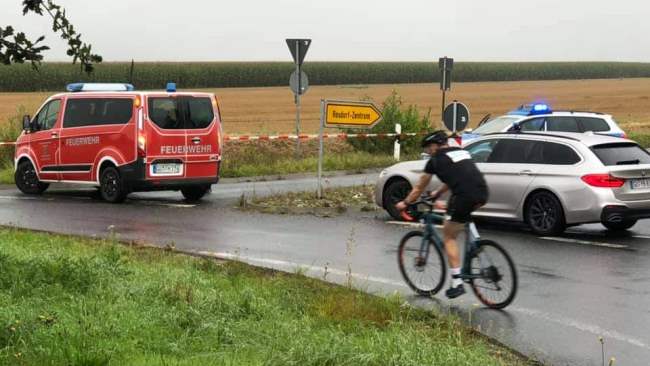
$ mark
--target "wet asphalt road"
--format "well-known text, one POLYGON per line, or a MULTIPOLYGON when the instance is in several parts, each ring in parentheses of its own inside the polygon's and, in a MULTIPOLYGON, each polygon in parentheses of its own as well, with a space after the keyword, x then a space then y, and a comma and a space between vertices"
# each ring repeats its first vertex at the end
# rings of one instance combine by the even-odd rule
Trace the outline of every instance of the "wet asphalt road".
MULTIPOLYGON (((432 299, 416 298, 403 283, 396 263, 396 249, 399 238, 412 228, 388 224, 388 216, 381 211, 366 213, 351 213, 333 218, 319 218, 311 216, 280 216, 243 212, 233 208, 242 193, 262 195, 295 190, 315 189, 314 179, 305 178, 301 180, 216 185, 208 199, 200 205, 189 205, 175 192, 135 194, 123 205, 110 205, 97 200, 90 191, 53 190, 42 197, 25 197, 10 187, 0 187, 0 224, 48 231, 95 236, 107 236, 111 225, 121 239, 136 240, 164 245, 173 244, 176 248, 235 258, 253 264, 291 271, 304 270, 310 275, 341 283, 351 278, 356 285, 373 292, 400 292, 417 305, 457 313, 474 327, 525 354, 552 365, 601 365, 600 335, 604 337, 606 357, 616 357, 618 365, 650 365, 650 220, 641 222, 628 233, 615 235, 606 233, 600 225, 582 225, 557 238, 538 238, 521 227, 484 222, 478 226, 482 236, 499 242, 508 250, 517 264, 520 278, 519 293, 513 304, 502 312, 482 308, 472 293, 450 302, 440 294, 432 299)), ((347 185, 373 183, 375 174, 329 178, 329 185, 347 185)))

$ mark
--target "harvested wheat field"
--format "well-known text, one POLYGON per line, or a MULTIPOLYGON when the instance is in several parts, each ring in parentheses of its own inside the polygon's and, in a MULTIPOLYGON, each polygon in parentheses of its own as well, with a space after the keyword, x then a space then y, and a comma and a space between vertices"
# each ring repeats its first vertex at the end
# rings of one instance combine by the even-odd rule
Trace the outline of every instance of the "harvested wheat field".
MULTIPOLYGON (((455 83, 447 101, 457 99, 467 104, 472 114, 472 122, 476 123, 486 114, 499 115, 521 104, 536 101, 546 101, 556 109, 587 110, 612 114, 627 131, 650 130, 650 79, 639 79, 616 79, 549 81, 455 83)), ((264 88, 240 88, 208 89, 220 98, 225 131, 229 134, 265 134, 293 132, 295 127, 295 108, 292 94, 288 87, 268 87, 264 88)), ((437 84, 398 84, 394 85, 313 86, 303 98, 303 132, 317 132, 320 98, 353 100, 370 99, 379 104, 394 90, 401 96, 405 105, 416 104, 423 114, 431 109, 432 121, 438 121, 440 117, 440 92, 437 84)), ((0 93, 0 122, 17 114, 17 108, 22 104, 31 114, 50 93, 0 93)))

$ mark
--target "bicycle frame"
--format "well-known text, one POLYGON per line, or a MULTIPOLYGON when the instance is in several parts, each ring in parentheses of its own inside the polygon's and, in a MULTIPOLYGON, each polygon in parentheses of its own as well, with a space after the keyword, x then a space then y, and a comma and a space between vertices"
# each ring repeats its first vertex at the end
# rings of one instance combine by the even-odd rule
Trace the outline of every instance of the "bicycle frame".
MULTIPOLYGON (((432 242, 444 253, 446 253, 443 240, 442 239, 435 228, 435 222, 444 222, 444 216, 433 212, 428 212, 423 215, 423 222, 425 225, 424 233, 420 249, 420 257, 424 259, 424 263, 426 263, 428 259, 430 250, 428 243, 432 242)), ((477 242, 481 239, 473 220, 465 224, 465 237, 466 237, 463 254, 463 264, 460 277, 464 279, 479 278, 480 276, 470 274, 470 253, 478 247, 477 242)))

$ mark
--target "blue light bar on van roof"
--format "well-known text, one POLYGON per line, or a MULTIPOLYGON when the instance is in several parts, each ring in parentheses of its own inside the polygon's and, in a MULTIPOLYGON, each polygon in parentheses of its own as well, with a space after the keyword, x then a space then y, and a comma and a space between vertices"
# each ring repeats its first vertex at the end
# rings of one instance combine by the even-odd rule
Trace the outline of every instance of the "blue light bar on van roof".
POLYGON ((547 104, 541 103, 530 104, 522 105, 516 109, 507 113, 510 115, 515 115, 528 116, 542 114, 547 114, 552 113, 551 108, 547 104))
POLYGON ((169 82, 168 82, 166 86, 166 91, 170 93, 175 92, 177 91, 176 84, 177 83, 169 82))
POLYGON ((66 85, 66 90, 70 92, 79 92, 100 91, 104 91, 108 92, 115 91, 133 91, 135 87, 131 84, 121 83, 74 83, 66 85))

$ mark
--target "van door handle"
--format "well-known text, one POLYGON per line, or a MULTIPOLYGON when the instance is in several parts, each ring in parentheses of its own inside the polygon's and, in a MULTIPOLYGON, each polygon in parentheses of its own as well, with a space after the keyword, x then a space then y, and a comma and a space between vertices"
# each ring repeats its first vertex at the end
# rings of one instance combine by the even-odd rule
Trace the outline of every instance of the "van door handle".
POLYGON ((202 140, 198 137, 193 137, 191 141, 195 144, 199 144, 201 141, 202 140))
POLYGON ((533 172, 530 170, 523 170, 519 172, 519 175, 524 175, 529 176, 533 175, 533 172))
POLYGON ((56 132, 52 132, 51 135, 51 137, 55 138, 58 137, 58 133, 56 132))

